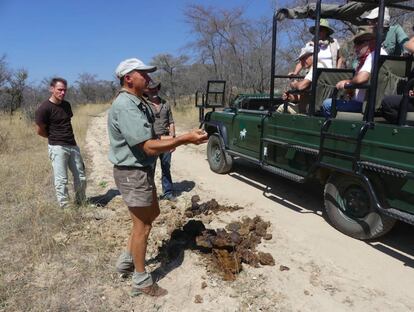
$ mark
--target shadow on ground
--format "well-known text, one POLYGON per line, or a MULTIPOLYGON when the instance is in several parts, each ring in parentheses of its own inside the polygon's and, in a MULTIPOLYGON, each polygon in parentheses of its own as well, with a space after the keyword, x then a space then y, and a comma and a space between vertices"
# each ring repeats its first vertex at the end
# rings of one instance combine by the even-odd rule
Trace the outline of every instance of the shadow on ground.
POLYGON ((202 222, 197 220, 189 220, 183 227, 183 229, 175 229, 172 233, 170 239, 163 242, 159 249, 157 256, 146 261, 146 265, 160 262, 161 264, 158 268, 151 273, 154 280, 159 281, 184 262, 184 251, 187 249, 203 251, 201 248, 196 246, 195 237, 201 234, 201 233, 205 228, 202 222))
POLYGON ((250 185, 262 191, 263 196, 297 212, 304 213, 316 213, 321 214, 323 210, 323 186, 316 182, 310 183, 300 184, 260 169, 257 166, 245 161, 237 159, 234 164, 233 170, 229 175, 234 178, 250 185))
MULTIPOLYGON (((296 183, 289 180, 260 169, 255 165, 246 161, 237 159, 234 164, 234 169, 229 175, 234 178, 249 184, 262 191, 264 196, 290 209, 299 213, 312 213, 317 214, 323 217, 323 186, 316 181, 303 184, 296 183)), ((402 222, 398 222, 390 233, 378 239, 365 242, 370 246, 402 262, 405 266, 414 267, 414 226, 402 222)))
POLYGON ((414 268, 414 226, 402 222, 398 222, 392 230, 388 234, 381 238, 374 241, 367 242, 367 244, 376 249, 402 262, 406 266, 414 268))
POLYGON ((180 196, 182 193, 186 192, 190 192, 195 186, 195 182, 193 181, 184 180, 179 182, 174 182, 174 191, 176 196, 180 196))
POLYGON ((120 193, 117 189, 109 189, 105 194, 92 197, 88 198, 88 201, 91 203, 101 207, 105 207, 113 198, 121 194, 120 193))

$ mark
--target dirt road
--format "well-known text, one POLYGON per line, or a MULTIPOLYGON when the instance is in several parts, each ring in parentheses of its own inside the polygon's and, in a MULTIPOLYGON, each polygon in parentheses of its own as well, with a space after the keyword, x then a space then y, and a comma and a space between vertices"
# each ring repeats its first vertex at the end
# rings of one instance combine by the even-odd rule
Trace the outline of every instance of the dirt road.
MULTIPOLYGON (((227 175, 218 175, 210 171, 206 157, 205 146, 183 146, 174 151, 172 163, 172 174, 179 199, 176 210, 171 210, 168 203, 161 206, 163 214, 175 214, 189 205, 191 195, 198 194, 203 202, 213 198, 222 203, 241 206, 245 209, 229 213, 218 214, 210 218, 208 226, 212 228, 223 227, 231 221, 239 219, 243 216, 253 217, 257 215, 270 222, 273 239, 259 245, 258 250, 272 253, 277 265, 257 268, 245 266, 235 282, 225 282, 209 273, 200 256, 190 250, 186 250, 182 259, 166 272, 159 283, 170 291, 165 298, 155 300, 144 297, 130 299, 129 306, 136 306, 138 310, 177 311, 414 311, 414 227, 400 224, 385 238, 371 242, 362 242, 343 235, 328 224, 322 216, 322 188, 315 185, 301 185, 267 173, 247 163, 237 160, 233 172, 227 175), (195 295, 200 295, 202 303, 194 303, 195 295), (287 266, 289 270, 280 271, 280 265, 287 266), (200 285, 204 281, 208 287, 202 289, 200 285)), ((88 132, 87 149, 93 165, 91 176, 96 186, 101 181, 107 181, 106 190, 113 188, 111 166, 107 160, 106 117, 102 115, 93 119, 88 132)), ((161 225, 155 224, 152 236, 163 230, 161 225)))

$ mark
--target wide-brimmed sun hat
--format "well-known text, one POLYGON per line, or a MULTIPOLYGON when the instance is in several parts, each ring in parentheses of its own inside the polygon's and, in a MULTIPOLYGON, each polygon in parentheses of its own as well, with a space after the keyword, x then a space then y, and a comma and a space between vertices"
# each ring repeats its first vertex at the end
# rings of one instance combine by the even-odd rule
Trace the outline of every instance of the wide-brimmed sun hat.
POLYGON ((370 39, 375 39, 376 35, 375 30, 374 32, 374 27, 370 26, 359 26, 357 32, 352 39, 352 40, 355 44, 355 41, 359 41, 363 38, 370 39))
MULTIPOLYGON (((324 28, 328 30, 328 35, 332 35, 334 32, 335 31, 331 28, 327 19, 320 19, 320 28, 324 27, 324 28)), ((312 34, 314 34, 315 30, 315 26, 311 26, 309 29, 309 32, 312 34)))

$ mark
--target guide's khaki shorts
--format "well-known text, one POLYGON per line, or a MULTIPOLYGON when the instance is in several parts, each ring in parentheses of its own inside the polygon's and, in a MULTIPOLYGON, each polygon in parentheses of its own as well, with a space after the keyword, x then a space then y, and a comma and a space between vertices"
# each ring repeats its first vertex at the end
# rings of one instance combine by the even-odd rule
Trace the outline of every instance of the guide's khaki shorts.
POLYGON ((128 207, 147 207, 152 205, 153 199, 153 193, 156 189, 154 182, 154 170, 151 166, 140 168, 136 167, 114 166, 113 172, 116 185, 124 200, 128 207))

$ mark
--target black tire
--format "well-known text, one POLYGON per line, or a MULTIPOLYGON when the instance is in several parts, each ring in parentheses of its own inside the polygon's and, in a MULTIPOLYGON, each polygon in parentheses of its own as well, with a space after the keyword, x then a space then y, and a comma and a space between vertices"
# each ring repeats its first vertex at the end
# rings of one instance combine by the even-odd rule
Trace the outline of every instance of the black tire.
POLYGON ((363 240, 371 239, 379 237, 390 231, 395 224, 396 220, 387 216, 380 214, 374 207, 373 203, 371 202, 367 188, 364 182, 356 177, 339 174, 335 174, 330 176, 325 186, 324 193, 324 201, 326 214, 331 224, 337 229, 343 233, 352 237, 363 240))
POLYGON ((223 174, 230 172, 233 164, 233 160, 231 156, 226 153, 223 146, 220 137, 216 134, 214 134, 209 137, 207 148, 207 156, 209 164, 211 170, 216 173, 223 174))

